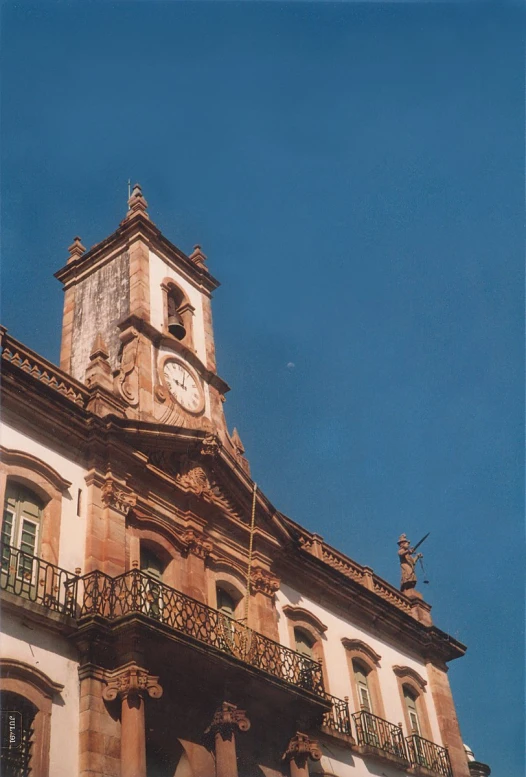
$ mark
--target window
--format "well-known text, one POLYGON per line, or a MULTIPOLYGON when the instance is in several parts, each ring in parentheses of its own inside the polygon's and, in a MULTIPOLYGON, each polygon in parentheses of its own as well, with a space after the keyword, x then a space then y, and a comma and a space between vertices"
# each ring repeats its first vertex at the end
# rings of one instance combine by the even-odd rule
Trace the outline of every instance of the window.
POLYGON ((35 705, 19 694, 10 692, 2 692, 1 697, 1 704, 3 712, 2 727, 2 740, 0 754, 0 771, 3 777, 30 777, 32 773, 32 752, 34 741, 34 722, 35 716, 38 711, 35 705), (9 728, 7 724, 9 713, 13 713, 21 722, 21 728, 19 746, 15 748, 9 747, 9 728))
POLYGON ((159 581, 163 580, 162 579, 163 565, 159 558, 151 551, 149 549, 141 547, 140 556, 140 562, 141 572, 159 581))
MULTIPOLYGON (((49 760, 52 702, 63 690, 64 686, 53 681, 37 668, 16 659, 0 658, 0 708, 4 710, 12 710, 19 713, 22 720, 20 749, 16 751, 0 749, 0 772, 3 777, 50 777, 49 760)), ((64 705, 64 700, 59 701, 64 705)))
POLYGON ((161 620, 163 607, 162 591, 161 586, 157 584, 162 581, 162 576, 164 568, 163 564, 153 551, 145 547, 141 547, 140 556, 140 561, 141 573, 147 577, 147 579, 142 578, 141 585, 143 590, 145 613, 156 620, 161 620))
POLYGON ((27 488, 16 483, 9 483, 6 492, 1 533, 1 554, 3 567, 15 568, 15 573, 18 579, 32 581, 33 561, 32 556, 38 555, 42 510, 43 506, 41 500, 27 488), (12 562, 12 553, 7 546, 13 546, 23 553, 15 553, 16 563, 12 562))
POLYGON ((368 672, 364 665, 363 665, 358 661, 353 660, 352 662, 355 681, 361 710, 371 713, 373 712, 368 680, 368 672))
POLYGON ((190 304, 187 297, 184 293, 174 282, 172 278, 165 278, 161 284, 163 296, 164 323, 163 328, 165 332, 168 332, 179 341, 183 341, 185 345, 191 348, 193 347, 192 328, 192 321, 194 309, 190 304))
POLYGON ((313 648, 315 640, 303 630, 296 628, 294 629, 295 647, 295 651, 308 658, 313 658, 313 648))
POLYGON ((235 618, 235 603, 233 597, 222 588, 218 586, 216 590, 217 602, 217 609, 222 613, 226 615, 231 618, 235 618))
POLYGON ((421 735, 421 728, 420 726, 417 709, 417 694, 405 685, 403 691, 404 700, 408 715, 411 730, 411 734, 421 735))

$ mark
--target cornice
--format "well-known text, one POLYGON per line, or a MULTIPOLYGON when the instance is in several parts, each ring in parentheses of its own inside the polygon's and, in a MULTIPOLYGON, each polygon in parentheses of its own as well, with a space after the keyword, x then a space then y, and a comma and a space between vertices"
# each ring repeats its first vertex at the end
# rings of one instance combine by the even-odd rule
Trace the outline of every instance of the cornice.
POLYGON ((21 466, 38 473, 50 483, 59 491, 65 491, 71 486, 71 482, 65 479, 48 464, 35 456, 29 453, 13 449, 9 449, 0 445, 0 460, 8 465, 17 466, 21 466))
POLYGON ((412 679, 415 684, 421 689, 419 690, 425 691, 427 682, 418 672, 410 667, 396 665, 392 667, 393 671, 399 678, 404 679, 412 679))
POLYGON ((142 239, 153 250, 157 249, 161 256, 176 268, 184 271, 195 284, 211 292, 221 284, 200 264, 196 264, 183 252, 162 234, 160 230, 146 217, 138 213, 133 219, 123 221, 112 234, 66 265, 55 273, 55 277, 64 284, 67 285, 80 275, 100 264, 105 262, 110 252, 114 254, 119 250, 125 250, 133 242, 138 239, 142 239))
POLYGON ((375 650, 362 640, 358 639, 352 639, 343 637, 341 641, 346 650, 363 654, 369 658, 375 666, 379 666, 381 657, 375 650))
POLYGON ((306 609, 302 607, 296 607, 289 605, 285 605, 282 610, 288 618, 293 621, 303 621, 308 623, 315 628, 315 630, 322 634, 326 632, 328 627, 319 620, 316 616, 306 609))
POLYGON ((31 685, 48 698, 53 698, 54 695, 59 693, 64 689, 64 685, 60 683, 52 681, 49 677, 40 670, 22 661, 11 658, 0 658, 0 676, 6 678, 8 677, 21 680, 31 685))

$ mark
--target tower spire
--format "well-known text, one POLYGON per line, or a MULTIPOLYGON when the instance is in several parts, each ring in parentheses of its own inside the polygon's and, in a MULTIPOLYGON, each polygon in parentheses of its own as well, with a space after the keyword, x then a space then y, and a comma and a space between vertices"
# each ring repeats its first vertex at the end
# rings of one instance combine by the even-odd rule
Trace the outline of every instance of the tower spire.
POLYGON ((141 213, 149 220, 149 216, 147 212, 148 204, 142 193, 141 187, 137 182, 133 187, 131 194, 128 200, 129 209, 126 215, 125 222, 135 217, 141 213))

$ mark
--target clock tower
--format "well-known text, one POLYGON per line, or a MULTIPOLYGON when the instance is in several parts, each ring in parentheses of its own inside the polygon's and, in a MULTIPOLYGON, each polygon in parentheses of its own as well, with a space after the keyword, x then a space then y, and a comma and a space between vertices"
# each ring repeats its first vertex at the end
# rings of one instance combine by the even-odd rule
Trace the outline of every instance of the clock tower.
POLYGON ((102 416, 114 415, 143 422, 204 431, 216 435, 244 468, 248 469, 242 445, 236 430, 229 435, 222 406, 230 386, 217 374, 211 307, 212 292, 220 285, 208 270, 204 253, 197 244, 188 256, 167 239, 150 219, 146 201, 138 183, 131 193, 128 212, 116 231, 87 251, 77 236, 71 244, 66 265, 55 275, 63 284, 65 293, 60 367, 92 390, 91 410, 102 416))

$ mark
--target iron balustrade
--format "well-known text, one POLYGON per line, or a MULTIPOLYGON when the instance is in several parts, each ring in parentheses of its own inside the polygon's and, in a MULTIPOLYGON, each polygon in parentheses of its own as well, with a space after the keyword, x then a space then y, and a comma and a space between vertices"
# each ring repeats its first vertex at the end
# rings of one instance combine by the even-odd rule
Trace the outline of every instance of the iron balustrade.
POLYGON ((29 601, 42 605, 48 609, 60 614, 75 616, 78 578, 77 576, 42 559, 5 543, 0 543, 0 589, 21 597, 29 601))
POLYGON ((325 698, 332 703, 331 710, 324 714, 323 719, 323 725, 332 730, 345 735, 352 736, 349 708, 347 700, 343 700, 326 693, 325 698))
POLYGON ((248 628, 243 624, 135 569, 113 578, 99 571, 89 573, 80 578, 78 618, 96 615, 112 620, 134 613, 139 613, 176 631, 214 648, 223 653, 231 655, 256 668, 297 687, 325 698, 321 667, 319 663, 288 648, 248 628))
POLYGON ((363 710, 352 715, 355 724, 357 741, 358 745, 364 745, 373 747, 379 750, 403 760, 408 761, 402 729, 398 726, 376 716, 369 712, 363 710))
POLYGON ((421 766, 442 777, 453 777, 452 769, 448 751, 445 747, 440 746, 415 734, 406 738, 407 745, 411 764, 417 766, 421 766))

